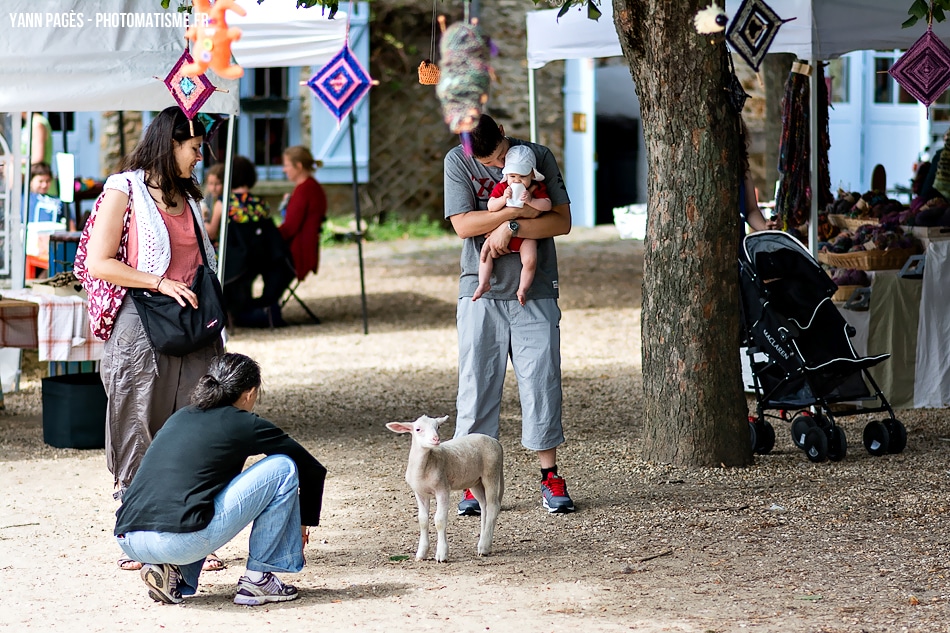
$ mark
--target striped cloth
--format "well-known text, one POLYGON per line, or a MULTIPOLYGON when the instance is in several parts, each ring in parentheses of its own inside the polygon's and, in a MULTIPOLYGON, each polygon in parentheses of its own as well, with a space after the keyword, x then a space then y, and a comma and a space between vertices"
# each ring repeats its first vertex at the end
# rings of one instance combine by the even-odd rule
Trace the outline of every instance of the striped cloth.
POLYGON ((38 360, 64 362, 101 360, 104 343, 92 335, 89 325, 85 299, 80 296, 62 296, 33 292, 29 290, 11 290, 4 293, 0 306, 0 346, 38 350, 38 360))

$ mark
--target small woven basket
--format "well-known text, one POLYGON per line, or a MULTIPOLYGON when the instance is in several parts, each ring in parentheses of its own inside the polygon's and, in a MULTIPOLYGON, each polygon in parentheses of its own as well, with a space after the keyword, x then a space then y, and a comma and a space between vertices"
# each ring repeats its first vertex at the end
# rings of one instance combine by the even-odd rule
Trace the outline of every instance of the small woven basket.
POLYGON ((428 59, 426 59, 419 64, 418 71, 419 83, 423 85, 435 85, 439 83, 441 71, 439 67, 428 59))
POLYGON ((832 302, 846 302, 851 296, 855 290, 865 286, 855 285, 840 285, 832 297, 832 302))
POLYGON ((850 230, 855 230, 864 225, 878 225, 881 221, 877 218, 858 218, 837 214, 829 214, 828 217, 829 223, 840 228, 850 230))
POLYGON ((908 248, 904 249, 893 249, 882 251, 876 250, 842 253, 818 252, 817 257, 820 262, 838 268, 843 268, 865 270, 896 270, 901 268, 910 256, 919 253, 919 248, 908 248))

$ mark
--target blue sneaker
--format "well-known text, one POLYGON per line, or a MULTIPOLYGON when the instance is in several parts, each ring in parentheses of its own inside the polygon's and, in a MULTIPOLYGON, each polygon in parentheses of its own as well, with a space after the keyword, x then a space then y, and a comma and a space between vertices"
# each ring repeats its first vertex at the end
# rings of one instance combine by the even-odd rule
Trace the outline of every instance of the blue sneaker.
POLYGON ((550 513, 566 513, 573 512, 575 509, 573 502, 568 493, 565 479, 553 473, 549 473, 546 479, 541 483, 542 501, 543 507, 550 513))
POLYGON ((480 506, 478 502, 474 497, 469 489, 465 489, 463 498, 458 505, 458 516, 480 516, 481 512, 480 506))

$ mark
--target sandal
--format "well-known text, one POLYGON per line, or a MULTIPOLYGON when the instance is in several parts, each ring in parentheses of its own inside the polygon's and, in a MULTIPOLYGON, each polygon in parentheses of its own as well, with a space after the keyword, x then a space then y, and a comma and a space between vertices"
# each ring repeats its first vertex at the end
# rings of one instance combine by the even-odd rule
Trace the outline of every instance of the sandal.
POLYGON ((211 553, 206 558, 203 564, 202 569, 203 572, 212 571, 219 571, 226 568, 225 564, 215 553, 211 553))
POLYGON ((143 565, 141 562, 132 559, 126 556, 122 556, 117 560, 117 564, 120 569, 127 571, 136 571, 141 569, 143 565))

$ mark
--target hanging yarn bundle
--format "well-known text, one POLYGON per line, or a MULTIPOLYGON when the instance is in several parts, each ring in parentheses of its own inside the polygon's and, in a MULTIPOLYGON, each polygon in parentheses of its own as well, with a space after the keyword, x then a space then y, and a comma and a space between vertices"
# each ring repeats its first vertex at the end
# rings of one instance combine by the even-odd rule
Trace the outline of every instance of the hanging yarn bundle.
POLYGON ((830 147, 830 138, 828 132, 827 90, 821 66, 815 69, 797 61, 793 66, 786 84, 782 120, 783 128, 780 142, 778 169, 781 175, 779 188, 776 198, 776 213, 782 219, 784 227, 791 228, 803 225, 809 220, 811 200, 810 181, 810 151, 809 74, 817 69, 818 103, 817 121, 819 133, 818 163, 819 209, 834 200, 830 188, 830 174, 828 170, 828 151, 830 147))
MULTIPOLYGON (((483 106, 487 102, 492 70, 489 65, 490 51, 487 41, 477 23, 455 23, 444 31, 440 45, 442 72, 436 91, 442 105, 444 120, 452 132, 458 134, 470 132, 478 122, 483 106)), ((440 23, 445 21, 440 15, 440 23)))

